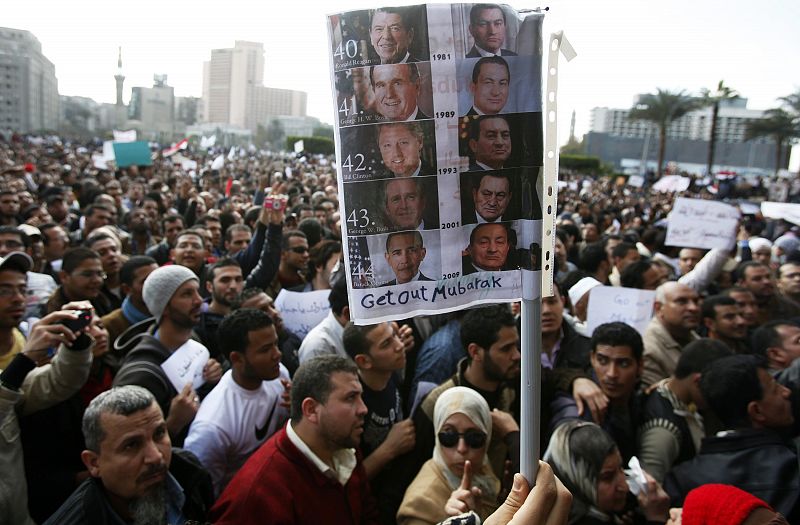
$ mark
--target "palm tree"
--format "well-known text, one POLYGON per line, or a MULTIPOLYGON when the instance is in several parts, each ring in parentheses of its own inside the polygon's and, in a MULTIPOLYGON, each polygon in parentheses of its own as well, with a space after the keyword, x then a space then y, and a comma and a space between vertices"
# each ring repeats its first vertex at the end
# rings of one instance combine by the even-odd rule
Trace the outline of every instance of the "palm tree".
POLYGON ((657 178, 661 177, 664 160, 667 132, 670 124, 691 111, 700 107, 697 99, 690 97, 684 90, 673 92, 659 88, 655 94, 647 94, 640 97, 637 105, 630 110, 628 118, 639 120, 645 120, 653 122, 659 128, 659 147, 657 171, 657 178))
POLYGON ((796 118, 800 118, 800 89, 794 93, 787 96, 781 97, 779 99, 788 109, 796 118))
POLYGON ((781 108, 771 109, 766 111, 766 118, 751 121, 748 125, 745 135, 745 139, 749 140, 760 137, 769 137, 776 143, 775 172, 776 174, 781 167, 784 155, 784 146, 789 147, 794 140, 800 137, 800 123, 797 117, 781 108))
POLYGON ((720 80, 715 91, 704 89, 702 91, 702 96, 705 103, 712 106, 712 115, 707 164, 707 175, 712 175, 712 169, 714 158, 717 133, 717 122, 719 111, 720 103, 724 101, 734 100, 739 98, 739 94, 734 90, 728 86, 724 85, 724 81, 720 80))

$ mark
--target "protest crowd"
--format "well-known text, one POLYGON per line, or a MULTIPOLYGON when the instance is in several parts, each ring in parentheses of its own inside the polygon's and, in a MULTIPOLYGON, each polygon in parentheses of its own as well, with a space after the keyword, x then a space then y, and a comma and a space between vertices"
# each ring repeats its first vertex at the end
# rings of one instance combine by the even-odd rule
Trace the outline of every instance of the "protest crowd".
MULTIPOLYGON (((711 187, 696 177, 684 192, 663 192, 576 173, 561 174, 556 232, 554 296, 541 299, 542 461, 533 492, 520 475, 520 305, 502 304, 362 326, 351 323, 341 236, 342 224, 334 158, 319 155, 276 153, 245 147, 207 150, 192 144, 178 155, 197 164, 191 170, 154 147, 152 165, 105 169, 91 160, 103 143, 73 143, 65 138, 12 135, 0 140, 0 459, 0 522, 9 524, 360 523, 680 523, 680 512, 687 523, 800 523, 800 472, 796 439, 800 431, 800 243, 797 225, 778 219, 768 219, 744 205, 733 250, 666 245, 667 218, 676 197, 736 202, 763 200, 771 185, 711 187), (642 333, 622 322, 606 322, 590 331, 589 295, 598 286, 654 291, 653 307, 642 333), (283 291, 300 305, 304 295, 322 291, 328 304, 310 327, 289 318, 277 297, 283 291), (224 166, 211 170, 211 161, 225 154, 224 166)), ((788 202, 800 202, 800 187, 795 180, 785 188, 788 202)))

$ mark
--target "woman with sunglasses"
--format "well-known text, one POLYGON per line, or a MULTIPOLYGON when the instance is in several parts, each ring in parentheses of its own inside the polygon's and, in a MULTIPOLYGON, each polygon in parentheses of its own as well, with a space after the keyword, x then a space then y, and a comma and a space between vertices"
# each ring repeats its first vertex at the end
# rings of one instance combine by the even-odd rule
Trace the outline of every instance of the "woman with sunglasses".
POLYGON ((623 471, 622 458, 616 444, 609 434, 596 424, 577 420, 573 420, 560 425, 553 433, 543 459, 551 465, 555 474, 573 495, 573 502, 568 521, 569 525, 596 525, 614 523, 620 520, 635 525, 655 523, 664 524, 669 518, 669 498, 655 479, 646 473, 647 485, 637 498, 631 493, 623 471))
POLYGON ((434 427, 437 433, 433 457, 425 463, 407 490, 397 516, 398 525, 413 525, 436 524, 451 516, 474 510, 483 520, 496 509, 500 482, 492 471, 486 453, 492 430, 492 420, 488 405, 481 395, 467 387, 454 387, 445 391, 438 399, 434 409, 434 427))

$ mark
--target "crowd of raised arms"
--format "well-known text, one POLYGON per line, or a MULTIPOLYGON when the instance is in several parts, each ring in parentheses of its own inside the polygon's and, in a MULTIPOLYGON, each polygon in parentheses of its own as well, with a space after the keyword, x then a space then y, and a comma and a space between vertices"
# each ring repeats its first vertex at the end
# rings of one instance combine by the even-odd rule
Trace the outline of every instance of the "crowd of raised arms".
MULTIPOLYGON (((0 141, 0 524, 98 524, 477 524, 800 523, 800 470, 795 442, 800 430, 800 235, 795 224, 744 212, 733 250, 666 246, 668 214, 676 197, 759 201, 777 184, 791 202, 800 202, 800 183, 765 179, 759 187, 731 183, 710 193, 699 177, 682 193, 660 193, 583 173, 562 173, 554 254, 554 296, 541 299, 541 460, 533 490, 520 473, 520 393, 521 330, 518 304, 493 304, 446 314, 420 316, 363 326, 351 322, 342 243, 342 221, 334 158, 317 155, 275 153, 241 146, 218 171, 209 167, 220 151, 185 149, 180 155, 198 163, 191 171, 157 153, 150 166, 100 170, 91 159, 103 143, 73 143, 59 137, 11 136, 0 141), (589 294, 599 285, 655 291, 653 314, 641 332, 619 321, 588 328, 589 294), (285 322, 276 301, 281 290, 304 293, 326 290, 330 311, 306 333, 285 322), (286 205, 264 206, 263 201, 281 195, 286 205)), ((391 267, 400 278, 420 272, 412 257, 391 267)))

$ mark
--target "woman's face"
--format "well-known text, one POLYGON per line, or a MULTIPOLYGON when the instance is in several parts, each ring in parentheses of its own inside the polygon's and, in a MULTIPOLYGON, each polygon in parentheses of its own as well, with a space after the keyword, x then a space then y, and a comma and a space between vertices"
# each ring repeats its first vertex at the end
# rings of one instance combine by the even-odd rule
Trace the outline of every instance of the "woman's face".
POLYGON ((93 357, 97 358, 105 354, 108 350, 109 338, 109 331, 104 327, 100 317, 94 315, 91 323, 87 329, 87 333, 95 339, 95 344, 92 350, 93 357))
MULTIPOLYGON (((459 477, 463 475, 464 463, 467 459, 471 462, 473 474, 479 472, 481 468, 487 445, 485 441, 483 446, 479 448, 471 448, 462 436, 458 440, 455 446, 451 447, 440 446, 442 456, 447 466, 455 475, 459 477)), ((446 419, 439 432, 444 433, 453 432, 461 434, 469 433, 484 433, 469 417, 461 413, 455 413, 446 419)))
POLYGON ((597 494, 597 505, 598 509, 607 513, 623 511, 626 501, 627 493, 629 489, 622 468, 622 459, 619 451, 615 449, 612 453, 607 456, 598 475, 597 494))

